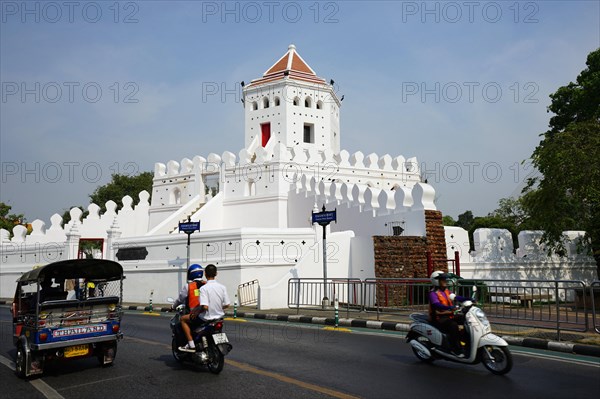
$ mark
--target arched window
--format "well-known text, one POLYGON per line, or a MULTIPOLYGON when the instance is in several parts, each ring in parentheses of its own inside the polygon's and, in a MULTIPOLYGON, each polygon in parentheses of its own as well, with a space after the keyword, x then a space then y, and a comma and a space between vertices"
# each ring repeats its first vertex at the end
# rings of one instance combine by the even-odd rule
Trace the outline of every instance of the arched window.
POLYGON ((258 104, 256 101, 252 103, 252 108, 253 110, 257 110, 258 108, 258 104))
POLYGON ((269 108, 269 99, 266 97, 264 97, 262 101, 263 103, 263 108, 269 108))
POLYGON ((312 99, 310 97, 306 97, 304 103, 305 107, 307 108, 311 108, 312 106, 312 99))
POLYGON ((255 196, 256 194, 256 184, 253 179, 249 179, 247 182, 244 192, 245 195, 248 196, 255 196))
POLYGON ((281 105, 280 104, 280 100, 279 97, 275 97, 274 101, 274 105, 277 106, 281 105))
POLYGON ((171 193, 170 198, 170 203, 173 204, 180 204, 181 202, 181 192, 179 188, 175 188, 171 193))
POLYGON ((293 101, 293 105, 295 106, 299 106, 300 102, 300 99, 297 97, 295 97, 293 101))
POLYGON ((323 108, 323 102, 319 100, 316 105, 316 107, 319 111, 320 110, 323 108))

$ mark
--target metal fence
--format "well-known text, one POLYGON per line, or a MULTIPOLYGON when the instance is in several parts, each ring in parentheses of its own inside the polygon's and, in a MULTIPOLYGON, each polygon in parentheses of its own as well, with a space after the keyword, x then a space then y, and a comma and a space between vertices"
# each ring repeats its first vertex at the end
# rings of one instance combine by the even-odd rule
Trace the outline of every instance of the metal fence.
MULTIPOLYGON (((596 313, 600 307, 600 281, 596 281, 588 287, 583 281, 565 280, 517 280, 487 279, 467 280, 461 279, 449 288, 459 295, 471 298, 474 284, 478 287, 478 305, 482 308, 493 323, 500 324, 524 326, 556 330, 559 340, 561 331, 574 331, 583 332, 592 329, 600 334, 600 321, 596 317, 596 313)), ((326 293, 331 302, 337 297, 342 308, 346 307, 347 311, 376 312, 378 321, 381 314, 395 314, 407 317, 411 312, 428 312, 431 283, 429 279, 409 279, 379 278, 362 280, 354 279, 331 279, 327 281, 325 294, 323 279, 314 278, 310 279, 290 279, 288 285, 288 307, 299 309, 323 309, 322 300, 326 293)))
POLYGON ((336 298, 338 300, 340 308, 346 308, 347 316, 350 310, 361 310, 363 307, 363 282, 358 279, 328 279, 325 285, 323 279, 315 278, 293 278, 288 281, 288 307, 292 309, 297 309, 298 313, 300 308, 305 309, 323 309, 323 299, 327 297, 331 306, 336 298))
POLYGON ((586 297, 587 288, 584 282, 568 280, 487 280, 459 281, 456 293, 470 296, 468 289, 476 283, 480 291, 479 302, 489 318, 496 324, 525 324, 532 327, 555 329, 559 340, 561 331, 587 331, 589 327, 588 316, 590 305, 586 297))
POLYGON ((600 320, 597 319, 597 312, 600 311, 600 281, 594 281, 590 286, 589 292, 590 294, 590 300, 592 307, 592 313, 593 327, 596 333, 600 333, 600 320))
POLYGON ((249 282, 245 283, 239 285, 237 290, 239 301, 240 306, 249 306, 258 304, 258 292, 259 284, 258 280, 254 280, 249 282))

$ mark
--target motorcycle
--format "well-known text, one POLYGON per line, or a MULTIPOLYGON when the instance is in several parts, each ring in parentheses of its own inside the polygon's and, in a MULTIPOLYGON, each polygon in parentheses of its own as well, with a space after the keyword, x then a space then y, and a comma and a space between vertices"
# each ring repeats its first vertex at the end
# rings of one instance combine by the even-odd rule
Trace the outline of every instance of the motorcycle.
MULTIPOLYGON (((192 326, 192 335, 196 348, 196 352, 192 353, 180 351, 179 347, 186 345, 187 341, 181 325, 181 317, 185 312, 185 305, 179 305, 175 310, 177 312, 171 320, 170 325, 172 332, 172 353, 177 362, 190 364, 196 366, 206 366, 211 373, 215 374, 219 374, 222 370, 224 366, 224 357, 232 350, 232 346, 229 342, 226 334, 222 332, 223 326, 223 319, 209 321, 196 326, 192 326)), ((174 303, 173 298, 167 298, 168 303, 174 303)))
MULTIPOLYGON (((428 315, 414 313, 410 315, 412 321, 405 341, 410 344, 415 355, 421 361, 430 363, 437 359, 447 360, 467 364, 476 364, 480 362, 492 373, 498 375, 506 374, 511 370, 513 362, 511 353, 505 340, 491 332, 491 326, 484 312, 470 300, 462 303, 455 312, 464 314, 464 330, 461 342, 465 352, 465 357, 459 357, 451 353, 448 337, 444 334, 429 321, 428 315)), ((477 287, 473 286, 473 298, 476 303, 477 287)), ((450 297, 454 301, 454 293, 450 297)))

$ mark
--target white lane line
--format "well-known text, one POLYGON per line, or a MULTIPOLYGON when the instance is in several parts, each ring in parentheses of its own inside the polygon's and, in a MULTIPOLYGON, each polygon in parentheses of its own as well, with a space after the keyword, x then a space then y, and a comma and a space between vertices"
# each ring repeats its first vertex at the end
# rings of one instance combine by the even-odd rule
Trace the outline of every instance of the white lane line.
POLYGON ((15 369, 15 363, 11 360, 1 355, 0 356, 0 363, 6 366, 14 371, 15 369))
POLYGON ((40 379, 30 380, 29 382, 48 399, 66 399, 61 395, 53 388, 42 380, 40 379))
MULTIPOLYGON (((66 399, 61 395, 53 388, 42 380, 40 379, 30 380, 29 383, 48 399, 66 399)), ((1 355, 0 356, 0 363, 6 366, 12 370, 15 371, 15 363, 9 359, 1 355)))
POLYGON ((526 356, 539 358, 541 359, 557 361, 566 363, 582 365, 600 368, 600 362, 597 362, 580 359, 567 359, 557 356, 550 355, 517 350, 511 349, 511 352, 514 354, 526 356))
POLYGON ((120 379, 127 378, 131 377, 133 375, 124 375, 122 376, 121 376, 105 379, 90 382, 76 385, 69 386, 67 387, 61 388, 61 390, 73 389, 91 385, 101 383, 105 383, 109 381, 112 381, 120 379))

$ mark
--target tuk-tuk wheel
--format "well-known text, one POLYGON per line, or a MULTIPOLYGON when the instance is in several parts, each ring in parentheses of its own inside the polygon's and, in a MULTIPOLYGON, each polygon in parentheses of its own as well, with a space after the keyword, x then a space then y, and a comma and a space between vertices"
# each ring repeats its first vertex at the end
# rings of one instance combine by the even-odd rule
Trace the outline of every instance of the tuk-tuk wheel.
POLYGON ((116 357, 117 347, 116 345, 108 345, 110 346, 102 347, 100 350, 98 355, 97 356, 99 363, 102 367, 109 367, 113 365, 115 357, 116 357), (104 361, 105 353, 110 355, 111 358, 112 356, 112 361, 108 363, 104 363, 104 361))
POLYGON ((16 373, 19 378, 25 378, 26 376, 27 360, 27 355, 25 350, 22 344, 20 342, 17 346, 17 352, 16 356, 15 367, 16 373))

